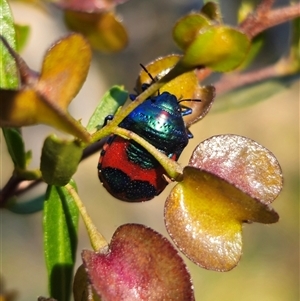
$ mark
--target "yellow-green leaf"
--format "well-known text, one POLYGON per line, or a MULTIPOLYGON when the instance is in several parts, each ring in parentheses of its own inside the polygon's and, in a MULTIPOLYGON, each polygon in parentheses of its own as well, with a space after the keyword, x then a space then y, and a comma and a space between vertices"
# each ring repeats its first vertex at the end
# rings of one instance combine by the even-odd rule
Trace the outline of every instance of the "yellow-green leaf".
POLYGON ((40 77, 37 85, 37 89, 41 95, 42 95, 50 101, 55 103, 63 109, 67 108, 69 104, 76 95, 84 82, 88 73, 92 53, 89 45, 85 38, 79 34, 70 34, 70 35, 56 42, 46 53, 43 63, 40 77))
POLYGON ((219 271, 228 271, 236 266, 242 254, 242 223, 246 221, 252 222, 271 223, 278 221, 278 214, 272 209, 266 205, 259 202, 224 180, 206 171, 188 166, 184 168, 183 181, 177 184, 173 189, 167 200, 165 207, 165 219, 166 227, 171 237, 180 250, 191 260, 198 265, 207 269, 219 271))
POLYGON ((0 103, 1 107, 0 114, 0 126, 18 127, 38 124, 42 123, 50 125, 58 129, 73 135, 85 141, 89 141, 89 135, 82 125, 71 116, 67 111, 63 111, 59 106, 54 103, 48 101, 31 88, 26 88, 18 90, 0 90, 0 103))
POLYGON ((182 50, 186 50, 190 44, 194 41, 198 34, 199 34, 200 30, 210 25, 210 23, 208 19, 203 15, 199 13, 192 13, 190 14, 185 16, 179 20, 178 20, 173 29, 173 38, 176 43, 182 50))
MULTIPOLYGON (((143 69, 141 71, 137 80, 136 85, 136 91, 141 94, 142 91, 142 84, 152 84, 152 78, 158 80, 170 71, 176 64, 180 60, 181 56, 174 54, 159 58, 153 61, 145 66, 148 73, 143 69)), ((159 89, 160 93, 166 91, 174 95, 179 99, 192 99, 197 92, 199 87, 197 77, 194 71, 190 71, 182 74, 174 79, 168 82, 159 89)))
POLYGON ((236 29, 221 25, 215 26, 205 27, 194 39, 185 50, 184 56, 182 59, 182 65, 192 68, 192 67, 203 66, 208 67, 215 71, 223 72, 232 70, 240 65, 247 55, 250 45, 250 41, 246 35, 236 29))

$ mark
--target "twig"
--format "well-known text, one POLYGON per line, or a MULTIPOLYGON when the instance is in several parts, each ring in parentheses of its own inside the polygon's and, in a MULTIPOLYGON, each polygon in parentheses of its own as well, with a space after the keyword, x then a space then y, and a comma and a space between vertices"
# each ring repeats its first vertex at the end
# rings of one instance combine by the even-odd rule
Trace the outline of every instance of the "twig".
POLYGON ((290 6, 282 7, 277 9, 266 11, 268 7, 263 7, 263 9, 259 6, 257 11, 251 14, 239 25, 239 29, 241 29, 251 39, 260 33, 267 29, 296 18, 300 16, 300 4, 296 4, 290 6))
POLYGON ((274 65, 273 65, 261 69, 245 73, 235 73, 227 75, 222 76, 220 80, 216 83, 214 85, 216 89, 216 93, 219 95, 242 86, 253 83, 257 82, 270 78, 278 76, 276 69, 274 65))

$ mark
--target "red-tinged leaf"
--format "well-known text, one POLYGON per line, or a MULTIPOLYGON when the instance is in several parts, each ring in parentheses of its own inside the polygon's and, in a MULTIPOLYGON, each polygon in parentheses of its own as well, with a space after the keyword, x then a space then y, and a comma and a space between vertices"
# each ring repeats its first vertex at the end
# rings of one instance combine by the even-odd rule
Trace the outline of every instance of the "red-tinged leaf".
POLYGON ((115 52, 123 50, 126 46, 128 42, 128 37, 127 32, 125 28, 119 19, 114 13, 110 12, 89 13, 79 12, 68 10, 65 13, 65 20, 67 25, 71 30, 82 33, 86 37, 93 48, 100 51, 108 53, 115 52))
POLYGON ((266 204, 271 203, 277 197, 281 190, 283 185, 283 180, 281 168, 276 158, 270 151, 251 139, 245 137, 234 135, 218 135, 210 138, 200 143, 193 153, 189 161, 189 165, 205 170, 218 176, 229 182, 248 194, 266 204))
POLYGON ((83 0, 85 1, 79 0, 51 0, 51 2, 55 4, 59 7, 63 9, 67 9, 80 12, 97 12, 110 10, 114 8, 115 6, 125 2, 129 0, 83 0))
POLYGON ((63 109, 67 108, 69 104, 79 91, 87 76, 90 64, 92 52, 88 43, 84 37, 78 34, 71 34, 62 39, 58 40, 46 53, 43 63, 40 77, 36 88, 41 95, 49 101, 57 104, 63 109))
POLYGON ((153 230, 142 225, 134 224, 122 225, 117 229, 113 237, 108 251, 103 254, 85 250, 82 255, 89 279, 94 289, 101 299, 106 301, 125 300, 137 301, 148 300, 178 300, 182 301, 194 300, 194 296, 190 276, 182 259, 169 241, 153 230))
POLYGON ((273 223, 278 221, 278 214, 272 209, 266 205, 259 202, 224 180, 206 171, 189 166, 184 168, 183 181, 177 184, 173 189, 167 200, 165 207, 165 219, 166 227, 171 237, 180 250, 191 260, 198 265, 207 269, 219 271, 227 271, 235 267, 239 261, 242 253, 242 222, 249 222, 273 223))

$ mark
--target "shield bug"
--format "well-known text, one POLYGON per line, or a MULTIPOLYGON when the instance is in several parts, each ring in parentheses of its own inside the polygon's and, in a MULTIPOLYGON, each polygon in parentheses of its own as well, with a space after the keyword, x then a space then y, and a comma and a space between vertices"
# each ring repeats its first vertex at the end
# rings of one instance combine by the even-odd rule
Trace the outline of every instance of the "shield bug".
MULTIPOLYGON (((112 135, 104 146, 101 152, 98 165, 98 175, 100 180, 111 195, 119 199, 130 202, 136 202, 147 201, 160 194, 168 184, 168 182, 165 171, 158 161, 141 146, 132 140, 127 140, 116 135, 112 135)), ((130 113, 118 126, 134 132, 146 140, 171 159, 177 161, 192 135, 189 131, 184 121, 183 117, 192 113, 192 109, 186 107, 182 105, 175 95, 165 91, 159 95, 150 97, 130 113)), ((143 89, 147 88, 148 85, 144 85, 143 89)))

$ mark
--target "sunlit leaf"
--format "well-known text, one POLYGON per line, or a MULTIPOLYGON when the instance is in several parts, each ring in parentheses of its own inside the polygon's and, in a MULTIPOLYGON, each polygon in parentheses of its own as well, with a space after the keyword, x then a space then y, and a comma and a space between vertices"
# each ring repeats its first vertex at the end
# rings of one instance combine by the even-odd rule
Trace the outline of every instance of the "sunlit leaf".
POLYGON ((58 129, 78 137, 87 142, 89 138, 88 134, 79 122, 74 119, 68 112, 64 112, 60 107, 53 103, 49 104, 44 98, 37 94, 35 90, 28 88, 30 89, 20 89, 19 91, 5 90, 0 90, 0 102, 1 106, 0 115, 0 126, 17 127, 32 125, 42 123, 50 125, 58 129))
POLYGON ((268 150, 256 142, 248 138, 235 135, 221 135, 214 136, 200 143, 193 153, 189 162, 189 165, 208 171, 226 180, 253 197, 267 204, 272 202, 279 194, 283 185, 282 171, 278 162, 274 155, 268 150))
POLYGON ((8 45, 5 46, 10 50, 11 54, 18 63, 19 71, 23 86, 18 90, 0 89, 0 102, 1 106, 0 117, 0 125, 14 127, 45 123, 75 136, 88 143, 90 137, 88 133, 79 122, 74 119, 68 112, 66 108, 72 99, 77 93, 81 87, 86 77, 91 57, 91 51, 87 43, 83 37, 77 34, 71 34, 57 42, 48 52, 43 63, 41 79, 36 71, 31 70, 17 53, 8 45), (74 61, 80 62, 77 65, 74 61))
POLYGON ((184 56, 182 60, 182 64, 187 67, 207 66, 213 70, 222 72, 232 70, 240 65, 245 58, 250 46, 250 42, 247 36, 238 30, 225 26, 211 26, 203 29, 188 46, 185 50, 184 56))
POLYGON ((183 261, 169 241, 153 230, 142 225, 132 224, 128 224, 118 228, 114 234, 109 249, 106 253, 97 253, 87 250, 83 251, 82 255, 89 279, 93 287, 99 296, 104 300, 154 300, 194 300, 193 290, 189 274, 183 261))
POLYGON ((68 10, 65 13, 65 20, 67 25, 71 30, 82 33, 88 40, 93 48, 100 51, 108 53, 115 52, 119 51, 125 48, 128 42, 128 37, 127 32, 123 25, 119 19, 115 14, 111 12, 89 13, 79 12, 68 10))
MULTIPOLYGON (((176 55, 170 55, 156 59, 144 67, 148 70, 148 74, 143 68, 141 71, 137 80, 136 87, 137 92, 140 93, 142 92, 142 84, 150 84, 153 82, 152 78, 156 80, 160 79, 166 74, 174 67, 181 57, 182 56, 176 55)), ((159 89, 160 93, 166 91, 174 95, 179 99, 191 99, 197 91, 199 87, 197 77, 194 71, 190 71, 183 74, 170 81, 161 88, 159 89)))
POLYGON ((128 97, 128 93, 125 91, 123 87, 119 86, 113 86, 110 90, 105 93, 95 110, 88 123, 87 127, 86 127, 88 131, 92 131, 103 126, 105 118, 109 115, 114 115, 117 110, 120 106, 123 106, 126 101, 128 97))
POLYGON ((180 250, 191 260, 198 265, 207 269, 219 271, 228 271, 236 266, 242 254, 242 222, 249 222, 272 223, 278 221, 278 214, 272 209, 266 205, 254 199, 228 182, 206 171, 188 166, 184 168, 183 181, 178 183, 173 189, 167 200, 165 207, 165 219, 166 227, 171 237, 180 250))
MULTIPOLYGON (((79 213, 77 208, 72 198, 64 187, 49 186, 47 190, 44 206, 43 228, 44 230, 44 244, 46 264, 48 273, 49 293, 52 297, 60 301, 69 301, 71 287, 72 275, 75 259, 77 244, 77 233, 79 213)), ((73 182, 71 186, 76 186, 73 182)))
POLYGON ((60 106, 61 108, 66 109, 69 104, 76 95, 84 82, 88 73, 92 53, 88 43, 80 34, 72 34, 56 42, 46 53, 43 63, 40 77, 37 85, 37 89, 41 95, 60 106))
MULTIPOLYGON (((183 73, 183 74, 170 81, 159 89, 159 93, 166 91, 176 96, 180 100, 182 105, 192 109, 192 113, 183 117, 187 127, 194 123, 205 116, 211 108, 215 95, 215 90, 213 86, 199 86, 197 77, 194 71, 183 73), (202 100, 200 101, 190 101, 192 100, 202 100), (185 99, 188 101, 183 101, 185 99)), ((148 73, 143 69, 141 71, 137 80, 135 88, 138 94, 142 92, 142 84, 151 84, 153 80, 152 81, 151 76, 155 81, 161 78, 171 70, 179 60, 182 57, 178 55, 171 55, 163 57, 157 59, 145 66, 148 73)))
POLYGON ((43 180, 47 183, 53 185, 62 186, 67 184, 76 171, 79 163, 82 156, 83 148, 78 142, 73 140, 71 141, 60 139, 54 135, 50 135, 52 136, 47 137, 45 141, 42 149, 41 162, 40 168, 42 173, 43 180))

